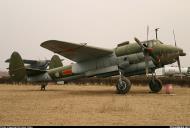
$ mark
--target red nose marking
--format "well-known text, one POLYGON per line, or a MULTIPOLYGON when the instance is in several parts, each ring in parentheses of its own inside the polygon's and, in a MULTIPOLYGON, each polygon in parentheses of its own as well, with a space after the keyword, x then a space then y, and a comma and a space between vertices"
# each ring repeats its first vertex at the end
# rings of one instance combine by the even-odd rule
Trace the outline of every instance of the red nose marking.
POLYGON ((64 75, 68 75, 72 74, 72 70, 70 69, 66 70, 64 70, 63 73, 64 75))
POLYGON ((160 56, 157 56, 157 61, 160 62, 160 56))
POLYGON ((72 48, 68 48, 63 51, 65 52, 74 52, 74 49, 72 48))
POLYGON ((148 53, 149 52, 152 52, 153 50, 153 48, 147 48, 148 53))

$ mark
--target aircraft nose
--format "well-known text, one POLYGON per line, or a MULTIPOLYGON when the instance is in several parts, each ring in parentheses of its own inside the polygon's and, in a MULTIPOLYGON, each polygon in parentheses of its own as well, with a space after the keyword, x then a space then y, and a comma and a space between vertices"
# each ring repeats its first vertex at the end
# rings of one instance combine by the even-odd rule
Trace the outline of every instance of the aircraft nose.
POLYGON ((186 55, 185 51, 184 53, 182 49, 179 53, 180 56, 186 56, 186 55))
POLYGON ((179 56, 186 56, 186 53, 182 50, 184 49, 178 48, 179 56))

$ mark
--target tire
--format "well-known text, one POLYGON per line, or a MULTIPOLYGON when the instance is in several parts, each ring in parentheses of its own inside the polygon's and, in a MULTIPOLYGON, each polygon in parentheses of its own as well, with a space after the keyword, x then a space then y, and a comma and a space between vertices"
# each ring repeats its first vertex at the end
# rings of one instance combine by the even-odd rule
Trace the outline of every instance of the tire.
POLYGON ((45 91, 45 89, 47 85, 47 83, 42 83, 41 86, 41 91, 45 91))
POLYGON ((162 84, 161 80, 160 80, 156 78, 154 79, 153 79, 149 82, 149 86, 150 90, 154 93, 156 93, 160 92, 162 88, 162 84))
POLYGON ((129 92, 131 87, 131 83, 130 80, 126 79, 128 78, 122 77, 121 79, 121 83, 119 79, 116 85, 117 93, 120 94, 125 94, 129 92))

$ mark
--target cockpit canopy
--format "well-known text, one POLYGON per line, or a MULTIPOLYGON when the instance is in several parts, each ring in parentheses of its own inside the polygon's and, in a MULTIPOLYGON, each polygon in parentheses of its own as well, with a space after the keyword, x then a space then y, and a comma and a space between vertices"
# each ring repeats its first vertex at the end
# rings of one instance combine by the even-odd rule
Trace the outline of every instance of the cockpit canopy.
POLYGON ((147 40, 149 41, 144 41, 142 42, 145 47, 150 47, 148 48, 152 47, 157 44, 163 44, 161 41, 157 40, 147 40))

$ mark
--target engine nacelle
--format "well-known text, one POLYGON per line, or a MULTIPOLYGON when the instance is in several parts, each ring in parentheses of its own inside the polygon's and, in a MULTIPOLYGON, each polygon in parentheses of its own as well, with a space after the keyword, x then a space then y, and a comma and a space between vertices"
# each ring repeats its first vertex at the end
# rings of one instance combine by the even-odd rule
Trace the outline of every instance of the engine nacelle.
POLYGON ((145 60, 144 55, 142 52, 140 53, 135 54, 127 55, 127 58, 129 62, 129 64, 136 64, 145 60))
MULTIPOLYGON (((140 75, 145 73, 145 62, 144 61, 136 64, 129 65, 129 66, 125 68, 124 73, 127 74, 133 73, 135 75, 140 75)), ((156 67, 152 61, 149 61, 149 69, 153 69, 156 67)), ((150 71, 152 70, 148 70, 150 71)))

